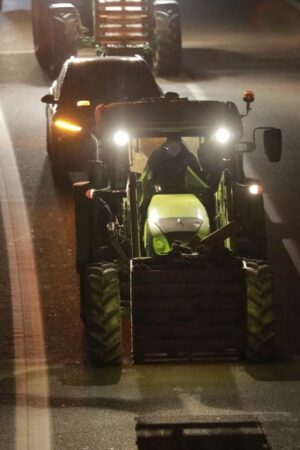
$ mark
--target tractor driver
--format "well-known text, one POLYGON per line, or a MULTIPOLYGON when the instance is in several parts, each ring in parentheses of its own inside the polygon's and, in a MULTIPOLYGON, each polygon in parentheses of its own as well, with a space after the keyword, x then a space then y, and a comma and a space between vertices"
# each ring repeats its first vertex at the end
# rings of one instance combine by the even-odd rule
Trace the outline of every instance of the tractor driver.
POLYGON ((148 160, 145 170, 148 176, 156 190, 167 192, 171 192, 185 190, 186 170, 188 166, 197 176, 201 178, 201 168, 196 158, 181 141, 181 137, 176 135, 168 137, 165 143, 152 153, 148 160))
POLYGON ((192 190, 197 192, 197 194, 206 207, 209 215, 212 227, 214 227, 213 219, 215 210, 214 203, 214 197, 210 188, 203 180, 203 172, 196 158, 187 148, 182 142, 180 136, 172 136, 167 138, 166 142, 153 152, 149 158, 146 166, 139 180, 138 196, 138 200, 142 216, 142 222, 145 220, 147 208, 152 195, 156 193, 181 193, 192 190), (190 172, 186 169, 190 168, 190 172))

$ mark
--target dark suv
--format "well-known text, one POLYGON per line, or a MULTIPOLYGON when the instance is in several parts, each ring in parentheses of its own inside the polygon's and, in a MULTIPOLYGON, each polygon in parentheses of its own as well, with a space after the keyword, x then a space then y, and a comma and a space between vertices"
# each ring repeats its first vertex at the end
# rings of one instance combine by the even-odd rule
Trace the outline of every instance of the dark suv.
POLYGON ((86 171, 89 159, 94 159, 90 152, 90 134, 94 129, 94 111, 96 105, 124 101, 133 101, 148 97, 162 97, 162 91, 156 82, 150 69, 144 60, 138 57, 89 57, 77 58, 73 57, 66 61, 57 79, 53 83, 48 94, 42 97, 42 102, 46 103, 47 127, 47 151, 50 158, 53 176, 58 183, 63 183, 66 179, 68 171, 86 171))

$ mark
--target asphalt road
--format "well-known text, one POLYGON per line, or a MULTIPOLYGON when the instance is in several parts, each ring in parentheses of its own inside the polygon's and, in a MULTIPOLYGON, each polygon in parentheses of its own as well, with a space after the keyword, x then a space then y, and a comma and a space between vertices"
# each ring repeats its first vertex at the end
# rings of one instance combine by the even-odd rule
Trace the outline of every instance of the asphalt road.
POLYGON ((77 450, 127 450, 135 448, 135 419, 143 416, 149 419, 179 421, 223 418, 246 419, 250 414, 260 420, 273 450, 295 450, 300 447, 300 360, 300 277, 300 201, 299 103, 300 95, 300 12, 283 0, 213 0, 181 0, 184 45, 182 74, 177 79, 159 79, 164 89, 176 91, 190 98, 232 100, 243 110, 242 94, 245 89, 252 89, 257 97, 249 117, 245 119, 245 139, 251 138, 252 129, 257 126, 275 126, 283 129, 283 159, 276 165, 267 162, 259 140, 257 150, 245 164, 249 174, 261 177, 264 183, 270 257, 275 273, 278 340, 284 353, 290 356, 288 361, 270 365, 252 365, 236 362, 203 362, 196 365, 163 365, 131 367, 126 360, 121 374, 113 369, 93 371, 89 368, 84 355, 79 312, 77 278, 74 268, 74 236, 72 195, 58 193, 54 187, 45 151, 45 124, 44 107, 38 100, 48 89, 49 81, 39 68, 33 53, 30 19, 30 1, 4 0, 3 11, 0 15, 0 180, 1 187, 0 244, 1 269, 0 274, 1 299, 0 306, 0 448, 4 450, 68 449, 77 450))

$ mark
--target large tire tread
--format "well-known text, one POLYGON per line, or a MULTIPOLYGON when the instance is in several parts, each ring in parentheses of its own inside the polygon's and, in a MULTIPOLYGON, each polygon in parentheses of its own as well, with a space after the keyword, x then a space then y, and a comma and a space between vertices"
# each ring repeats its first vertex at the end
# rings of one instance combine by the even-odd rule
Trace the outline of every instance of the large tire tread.
POLYGON ((274 343, 275 339, 274 330, 274 307, 273 303, 274 299, 272 273, 270 266, 266 262, 252 260, 246 262, 247 267, 246 272, 247 294, 247 322, 248 338, 247 355, 250 360, 259 361, 268 361, 274 359, 274 343))
POLYGON ((157 9, 155 12, 156 34, 156 39, 155 64, 154 64, 157 74, 162 76, 167 75, 173 76, 179 74, 181 69, 181 32, 180 15, 178 7, 170 7, 167 9, 157 9))
POLYGON ((69 57, 77 55, 77 45, 79 38, 79 27, 76 16, 73 12, 67 13, 62 12, 52 18, 52 63, 50 69, 50 74, 51 78, 56 78, 58 75, 64 63, 69 57))
POLYGON ((88 350, 92 363, 98 366, 107 366, 120 364, 122 359, 121 340, 121 326, 119 285, 117 269, 115 264, 111 263, 104 263, 102 264, 95 264, 87 268, 86 280, 85 319, 85 328, 87 339, 88 350))
POLYGON ((48 74, 50 78, 55 79, 58 75, 65 60, 72 56, 77 54, 77 45, 80 35, 80 21, 75 8, 69 10, 63 9, 55 9, 55 13, 51 13, 50 5, 57 2, 50 0, 32 0, 32 18, 34 43, 36 56, 41 67, 48 74))

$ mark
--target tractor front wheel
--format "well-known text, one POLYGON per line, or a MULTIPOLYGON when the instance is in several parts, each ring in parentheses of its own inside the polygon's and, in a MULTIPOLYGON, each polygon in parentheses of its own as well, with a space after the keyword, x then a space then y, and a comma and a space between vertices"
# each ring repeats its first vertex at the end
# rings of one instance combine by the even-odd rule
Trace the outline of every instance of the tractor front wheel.
POLYGON ((89 266, 86 273, 84 298, 82 303, 85 330, 89 355, 92 363, 97 366, 110 366, 120 364, 122 359, 121 340, 120 292, 118 274, 116 265, 112 263, 100 263, 89 266))
POLYGON ((246 260, 247 305, 247 356, 249 360, 256 361, 267 361, 274 358, 274 312, 273 277, 270 265, 264 261, 252 260, 246 260))

